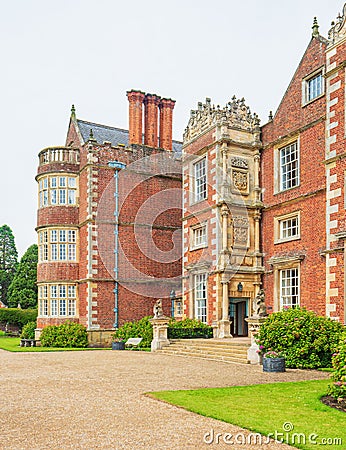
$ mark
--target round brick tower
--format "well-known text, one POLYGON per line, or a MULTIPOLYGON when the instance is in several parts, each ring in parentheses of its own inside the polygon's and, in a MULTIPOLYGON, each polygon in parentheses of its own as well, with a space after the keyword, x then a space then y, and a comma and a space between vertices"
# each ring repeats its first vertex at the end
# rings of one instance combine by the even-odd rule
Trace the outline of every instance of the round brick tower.
POLYGON ((39 165, 36 179, 38 183, 38 205, 37 228, 39 253, 37 282, 38 280, 38 316, 37 325, 38 331, 47 325, 59 324, 67 319, 78 322, 78 258, 79 250, 78 246, 79 238, 78 234, 79 216, 79 197, 78 193, 80 160, 79 149, 68 147, 53 147, 42 150, 39 154, 39 165))

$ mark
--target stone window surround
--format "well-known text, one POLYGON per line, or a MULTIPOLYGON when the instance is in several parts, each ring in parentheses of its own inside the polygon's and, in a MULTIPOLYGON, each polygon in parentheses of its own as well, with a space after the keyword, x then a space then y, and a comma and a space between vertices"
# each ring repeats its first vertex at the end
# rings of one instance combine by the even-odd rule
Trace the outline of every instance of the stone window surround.
POLYGON ((300 212, 299 210, 280 216, 274 217, 274 244, 278 244, 295 240, 299 240, 300 238, 300 226, 301 222, 300 217, 300 212), (292 218, 297 218, 298 225, 297 223, 298 232, 297 234, 286 238, 281 237, 281 227, 284 221, 288 220, 289 219, 294 219, 292 218))
POLYGON ((196 204, 205 201, 208 197, 208 162, 207 153, 205 153, 201 155, 194 155, 194 157, 189 163, 189 171, 190 201, 190 205, 196 204), (196 164, 197 164, 203 160, 204 158, 205 160, 205 164, 206 190, 205 197, 200 199, 196 199, 196 183, 195 170, 196 164))
POLYGON ((78 288, 77 283, 61 282, 59 283, 39 283, 38 288, 38 317, 51 318, 65 318, 78 317, 77 311, 78 295, 78 288), (56 300, 57 314, 52 315, 52 300, 56 300), (65 302, 65 314, 59 314, 61 305, 60 304, 61 300, 65 302), (60 291, 60 286, 65 286, 66 296, 62 298, 59 293, 60 291), (51 287, 55 286, 57 287, 57 297, 52 297, 52 291, 51 287), (74 296, 69 296, 70 292, 69 287, 74 287, 74 296), (69 313, 73 308, 73 314, 69 313), (46 292, 47 293, 42 295, 42 292, 46 292))
POLYGON ((274 279, 273 300, 273 312, 277 312, 281 310, 281 300, 280 271, 293 268, 298 268, 299 286, 299 305, 300 303, 300 292, 301 270, 301 262, 305 257, 304 253, 291 256, 283 256, 273 257, 269 259, 268 263, 273 266, 274 279))
POLYGON ((39 209, 51 206, 78 206, 78 175, 65 172, 58 173, 42 174, 37 178, 38 188, 38 207, 39 209), (66 182, 65 186, 60 186, 58 181, 57 186, 53 187, 52 185, 52 181, 55 177, 58 180, 61 178, 65 178, 66 182), (58 191, 65 191, 65 202, 60 203, 60 199, 58 191), (74 192, 74 202, 69 203, 69 191, 74 192), (52 203, 52 191, 56 190, 56 199, 55 203, 52 203), (75 179, 75 186, 69 186, 69 179, 75 179), (46 186, 43 185, 46 180, 46 186), (44 199, 45 195, 46 191, 46 200, 44 199))
MULTIPOLYGON (((285 308, 285 306, 290 308, 294 306, 299 306, 300 304, 300 267, 298 264, 298 266, 282 269, 279 270, 280 280, 280 308, 281 310, 285 308), (296 275, 297 281, 297 291, 296 295, 297 299, 297 303, 293 305, 293 303, 289 305, 283 305, 283 298, 282 294, 283 286, 282 280, 284 271, 285 272, 289 270, 296 270, 297 272, 297 277, 296 275)), ((291 291, 288 296, 287 294, 286 297, 294 297, 294 296, 291 291)), ((292 280, 294 278, 289 278, 285 278, 288 279, 292 280)), ((292 288, 292 284, 291 282, 290 288, 292 288)))
POLYGON ((317 69, 302 79, 302 107, 303 107, 310 104, 316 100, 322 97, 325 93, 325 80, 324 76, 325 72, 325 67, 323 66, 317 69), (311 99, 308 98, 309 94, 308 90, 309 88, 309 82, 313 79, 317 77, 319 75, 321 75, 322 79, 321 92, 322 93, 311 99))
POLYGON ((69 226, 70 227, 63 227, 55 226, 53 227, 46 227, 38 230, 38 263, 53 263, 57 262, 70 263, 77 263, 78 261, 79 248, 78 241, 78 228, 69 226), (60 251, 59 246, 64 244, 65 248, 66 259, 60 259, 60 251), (66 231, 66 241, 60 241, 60 231, 66 231), (53 245, 56 245, 56 258, 53 259, 53 245), (52 240, 52 232, 56 232, 57 240, 52 240), (74 232, 74 240, 69 239, 70 232, 74 232), (74 253, 74 259, 69 259, 70 254, 74 253), (73 246, 73 249, 69 249, 69 246, 73 246), (47 240, 44 239, 46 235, 47 240))
POLYGON ((193 276, 193 281, 194 313, 194 317, 199 320, 203 322, 207 322, 207 309, 208 287, 208 273, 204 272, 199 272, 201 273, 194 273, 193 276), (198 306, 197 304, 198 300, 196 292, 197 290, 197 277, 201 277, 204 276, 205 278, 204 282, 205 284, 205 297, 199 299, 200 302, 204 302, 204 306, 198 306), (205 315, 205 320, 203 320, 203 319, 205 315), (202 311, 202 313, 199 312, 202 311))
POLYGON ((274 146, 273 152, 274 160, 274 178, 273 182, 274 190, 274 195, 294 189, 298 188, 300 185, 300 138, 299 134, 295 134, 295 135, 288 138, 282 140, 274 146), (281 189, 281 159, 280 150, 294 143, 297 142, 298 162, 298 184, 292 187, 285 189, 281 189))
POLYGON ((190 251, 208 247, 208 231, 207 220, 204 221, 199 223, 191 226, 190 229, 190 251), (196 245, 195 240, 196 236, 195 234, 197 230, 200 230, 204 228, 205 230, 205 242, 196 245))

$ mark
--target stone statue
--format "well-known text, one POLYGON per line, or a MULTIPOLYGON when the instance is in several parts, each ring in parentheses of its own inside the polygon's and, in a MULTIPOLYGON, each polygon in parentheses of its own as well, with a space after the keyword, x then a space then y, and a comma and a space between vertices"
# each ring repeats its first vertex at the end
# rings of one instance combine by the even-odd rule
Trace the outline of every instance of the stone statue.
POLYGON ((163 317, 162 300, 160 299, 158 299, 155 303, 153 308, 154 318, 158 318, 163 317))
POLYGON ((254 301, 254 317, 264 317, 268 315, 267 312, 265 302, 265 294, 263 289, 260 289, 254 301))

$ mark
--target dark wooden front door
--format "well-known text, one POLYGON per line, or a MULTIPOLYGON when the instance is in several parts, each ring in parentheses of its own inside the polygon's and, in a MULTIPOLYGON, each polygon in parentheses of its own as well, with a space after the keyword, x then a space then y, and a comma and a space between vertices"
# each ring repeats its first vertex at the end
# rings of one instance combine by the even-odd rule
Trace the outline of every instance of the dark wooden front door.
POLYGON ((230 298, 229 303, 229 320, 232 322, 230 331, 232 336, 237 337, 248 336, 248 328, 247 323, 245 319, 248 315, 248 299, 240 298, 242 299, 234 298, 230 298))

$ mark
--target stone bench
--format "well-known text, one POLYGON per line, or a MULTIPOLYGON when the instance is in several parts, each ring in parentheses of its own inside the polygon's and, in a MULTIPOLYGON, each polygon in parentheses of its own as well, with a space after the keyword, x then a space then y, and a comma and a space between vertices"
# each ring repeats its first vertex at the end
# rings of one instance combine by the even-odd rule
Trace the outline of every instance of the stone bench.
POLYGON ((125 346, 126 348, 130 348, 137 347, 143 339, 144 338, 130 338, 126 341, 125 346))
POLYGON ((21 339, 20 342, 20 347, 36 347, 36 344, 38 341, 34 339, 21 339))

